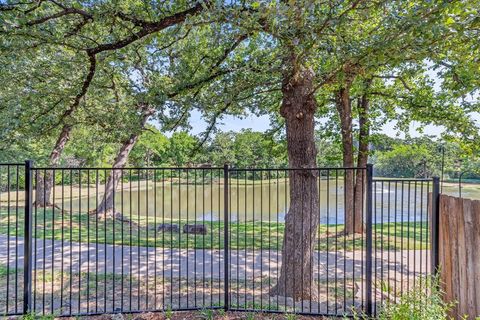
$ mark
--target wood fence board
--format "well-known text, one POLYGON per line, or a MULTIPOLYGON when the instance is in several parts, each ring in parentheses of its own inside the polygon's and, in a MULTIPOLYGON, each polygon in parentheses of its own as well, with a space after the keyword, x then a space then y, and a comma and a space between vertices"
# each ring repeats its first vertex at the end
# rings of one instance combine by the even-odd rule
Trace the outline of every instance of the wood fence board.
POLYGON ((450 254, 450 235, 449 231, 448 208, 448 198, 442 197, 440 199, 440 215, 439 219, 440 227, 440 232, 439 236, 441 249, 440 254, 440 261, 441 283, 442 288, 445 293, 445 299, 449 301, 453 300, 452 279, 452 260, 450 254))
MULTIPOLYGON (((467 284, 467 272, 466 268, 467 264, 466 253, 466 243, 467 239, 465 233, 465 221, 464 217, 466 213, 465 210, 469 210, 468 207, 469 200, 465 200, 456 198, 455 214, 457 226, 457 231, 456 235, 457 243, 457 253, 458 261, 457 259, 458 266, 457 270, 458 276, 458 283, 463 284, 467 284)), ((456 285, 458 294, 458 311, 460 316, 468 313, 467 302, 468 298, 466 289, 456 285)))
MULTIPOLYGON (((466 275, 467 278, 466 283, 474 283, 474 276, 475 272, 474 267, 474 250, 473 243, 474 245, 473 222, 473 202, 470 200, 463 200, 463 212, 464 222, 465 238, 466 260, 465 267, 466 275)), ((474 287, 469 285, 465 288, 466 296, 465 304, 466 309, 464 313, 467 314, 472 314, 475 312, 475 308, 474 304, 475 296, 474 287)))
MULTIPOLYGON (((458 268, 459 270, 458 239, 458 223, 457 225, 458 217, 457 219, 459 209, 457 201, 453 197, 448 203, 448 212, 450 231, 450 256, 452 260, 452 293, 457 303, 460 297, 460 289, 458 285, 460 282, 458 268)), ((457 304, 454 310, 454 315, 459 315, 460 307, 458 302, 457 304)))
POLYGON ((473 236, 472 253, 473 257, 472 264, 473 266, 472 287, 474 294, 473 298, 474 300, 474 314, 480 315, 480 201, 476 200, 478 201, 473 201, 472 209, 472 232, 473 236))
POLYGON ((439 238, 440 242, 439 247, 439 255, 441 280, 441 287, 445 293, 444 297, 447 302, 458 301, 450 314, 456 319, 461 319, 464 315, 468 315, 470 320, 480 315, 480 270, 480 201, 464 199, 441 195, 439 206, 440 213, 439 222, 439 238))

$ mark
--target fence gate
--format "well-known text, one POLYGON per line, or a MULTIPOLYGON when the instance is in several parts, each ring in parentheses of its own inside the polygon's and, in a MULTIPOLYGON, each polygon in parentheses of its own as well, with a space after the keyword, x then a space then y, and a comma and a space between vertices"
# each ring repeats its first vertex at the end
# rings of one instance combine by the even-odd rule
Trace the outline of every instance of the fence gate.
POLYGON ((40 168, 27 164, 0 164, 0 313, 6 315, 29 313, 63 315, 77 315, 168 310, 223 309, 246 311, 281 312, 338 316, 351 315, 354 310, 374 315, 385 301, 394 301, 405 291, 419 284, 419 276, 428 274, 438 244, 435 239, 436 216, 427 212, 437 212, 429 194, 438 195, 438 180, 400 180, 372 179, 372 168, 259 169, 213 168, 40 168), (352 233, 345 230, 358 224, 358 219, 362 220, 363 232, 352 233), (290 181, 296 183, 296 197, 291 196, 290 181))

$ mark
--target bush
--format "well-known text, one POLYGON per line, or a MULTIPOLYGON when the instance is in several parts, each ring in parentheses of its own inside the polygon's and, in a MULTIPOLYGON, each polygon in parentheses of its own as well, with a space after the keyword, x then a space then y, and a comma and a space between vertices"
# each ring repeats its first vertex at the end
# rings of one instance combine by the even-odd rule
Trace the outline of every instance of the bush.
MULTIPOLYGON (((377 319, 382 320, 432 320, 451 319, 448 315, 449 310, 453 307, 454 303, 445 303, 442 298, 443 293, 438 288, 438 280, 435 278, 421 278, 416 284, 413 289, 403 294, 397 302, 386 302, 384 306, 381 309, 377 319), (429 288, 428 293, 427 293, 425 288, 429 288)), ((357 315, 354 319, 360 319, 357 315)))

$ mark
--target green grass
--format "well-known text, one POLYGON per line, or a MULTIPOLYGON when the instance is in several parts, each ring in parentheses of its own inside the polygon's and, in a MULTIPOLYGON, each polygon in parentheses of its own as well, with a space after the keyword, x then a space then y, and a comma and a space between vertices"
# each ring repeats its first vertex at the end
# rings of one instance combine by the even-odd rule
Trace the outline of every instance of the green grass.
POLYGON ((8 275, 15 274, 15 268, 6 268, 8 267, 4 265, 0 265, 0 278, 7 277, 8 275))
MULTIPOLYGON (((38 209, 33 218, 33 237, 59 240, 63 239, 68 241, 156 247, 222 249, 224 244, 224 223, 217 221, 211 222, 195 221, 189 220, 188 223, 206 224, 208 231, 206 236, 180 233, 154 232, 155 219, 151 217, 134 217, 134 224, 124 223, 117 220, 97 220, 96 216, 92 215, 65 212, 62 216, 60 210, 45 209, 38 209)), ((374 245, 380 249, 389 250, 428 249, 429 245, 428 232, 428 224, 419 222, 403 223, 387 223, 373 225, 373 237, 374 245)), ((284 231, 284 223, 259 221, 249 222, 230 223, 230 249, 281 249, 284 231)), ((359 235, 342 236, 344 225, 320 225, 315 249, 328 251, 341 250, 361 250, 366 237, 359 235)), ((24 236, 23 209, 19 209, 18 222, 13 211, 9 214, 4 210, 0 211, 0 234, 6 234, 24 236)), ((188 220, 171 220, 157 218, 156 223, 176 223, 182 227, 188 220)))

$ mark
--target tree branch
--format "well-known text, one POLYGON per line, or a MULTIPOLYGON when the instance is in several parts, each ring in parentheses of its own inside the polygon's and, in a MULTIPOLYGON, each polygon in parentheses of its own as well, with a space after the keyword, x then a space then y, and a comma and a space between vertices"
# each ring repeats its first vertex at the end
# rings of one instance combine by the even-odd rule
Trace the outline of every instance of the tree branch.
POLYGON ((396 79, 402 82, 403 85, 407 90, 412 91, 412 89, 408 84, 405 79, 401 76, 393 75, 373 75, 373 78, 388 79, 396 79))
POLYGON ((120 40, 114 42, 106 43, 93 47, 86 49, 89 54, 95 54, 106 51, 110 51, 120 49, 128 45, 133 42, 142 38, 171 26, 185 21, 188 16, 196 14, 202 11, 204 7, 201 3, 197 3, 194 7, 188 9, 164 18, 159 21, 155 22, 150 22, 146 21, 142 22, 141 29, 127 37, 120 40))
POLYGON ((72 103, 67 110, 66 109, 59 120, 56 124, 51 127, 53 128, 59 125, 67 118, 73 114, 79 105, 81 100, 86 94, 95 74, 96 70, 96 59, 95 55, 89 54, 89 70, 84 80, 80 91, 75 97, 72 103))

